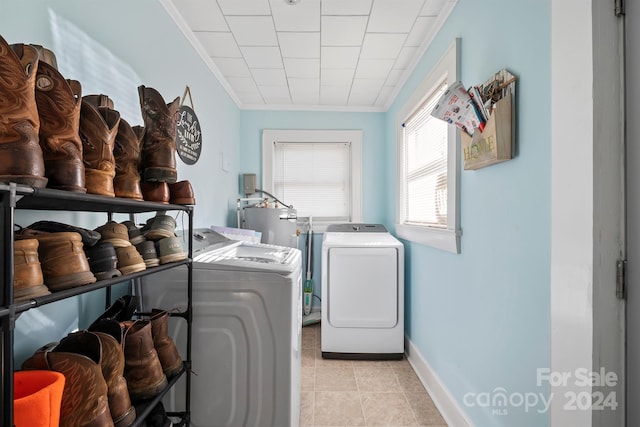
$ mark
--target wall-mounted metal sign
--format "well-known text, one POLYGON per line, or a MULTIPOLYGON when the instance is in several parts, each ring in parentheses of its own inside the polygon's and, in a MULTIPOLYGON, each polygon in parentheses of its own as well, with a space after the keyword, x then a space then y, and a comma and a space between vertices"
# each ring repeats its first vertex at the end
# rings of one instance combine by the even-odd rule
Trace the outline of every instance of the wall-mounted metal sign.
POLYGON ((176 128, 176 149, 179 156, 183 162, 189 165, 195 164, 198 160, 200 156, 202 147, 202 136, 200 124, 193 108, 193 103, 188 85, 183 96, 176 128), (192 107, 183 104, 188 93, 192 107))

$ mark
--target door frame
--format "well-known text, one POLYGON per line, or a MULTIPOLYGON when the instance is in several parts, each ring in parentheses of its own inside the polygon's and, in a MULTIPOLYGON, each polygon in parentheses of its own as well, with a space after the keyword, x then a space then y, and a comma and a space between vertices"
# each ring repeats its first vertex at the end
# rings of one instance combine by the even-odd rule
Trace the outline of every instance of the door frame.
POLYGON ((625 422, 624 385, 624 301, 616 298, 616 264, 624 255, 624 153, 622 67, 618 49, 610 47, 620 45, 620 22, 613 12, 613 2, 567 0, 551 3, 551 281, 551 372, 563 376, 566 380, 547 383, 553 395, 550 418, 551 426, 598 426, 623 427, 625 422), (616 397, 618 406, 596 410, 571 406, 570 397, 593 396, 599 392, 616 397), (576 375, 583 372, 599 373, 601 368, 617 376, 616 384, 597 387, 583 384, 576 375))

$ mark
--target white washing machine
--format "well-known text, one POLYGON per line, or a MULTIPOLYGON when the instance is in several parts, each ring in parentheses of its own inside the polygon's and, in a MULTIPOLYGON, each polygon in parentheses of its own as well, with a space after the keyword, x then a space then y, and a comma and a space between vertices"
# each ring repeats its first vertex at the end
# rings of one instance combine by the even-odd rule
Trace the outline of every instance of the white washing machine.
MULTIPOLYGON (((191 427, 269 427, 298 426, 300 405, 301 338, 302 311, 301 302, 301 255, 298 249, 230 240, 208 229, 195 229, 193 243, 193 295, 192 354, 191 427)), ((142 279, 149 282, 137 288, 141 299, 142 309, 186 307, 185 286, 186 273, 178 268, 142 279)), ((186 348, 186 321, 170 318, 170 333, 179 349, 186 348)), ((184 382, 182 378, 165 397, 165 403, 172 408, 184 407, 184 382)))
POLYGON ((382 224, 339 224, 328 226, 323 238, 322 249, 322 309, 321 348, 323 358, 398 359, 404 355, 404 248, 401 242, 391 235, 382 224))

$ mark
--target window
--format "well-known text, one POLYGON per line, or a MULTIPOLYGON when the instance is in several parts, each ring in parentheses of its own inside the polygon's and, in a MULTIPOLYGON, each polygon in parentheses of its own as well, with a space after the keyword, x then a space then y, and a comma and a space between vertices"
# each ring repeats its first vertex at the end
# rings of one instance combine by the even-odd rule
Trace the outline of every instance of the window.
POLYGON ((299 218, 313 217, 314 228, 319 232, 325 231, 323 227, 331 223, 361 222, 361 169, 362 131, 313 131, 291 130, 263 130, 263 189, 273 194, 282 201, 293 206, 299 218))
POLYGON ((432 117, 430 113, 439 98, 449 85, 459 79, 457 72, 457 56, 459 40, 456 40, 448 50, 440 61, 422 82, 400 112, 397 119, 398 171, 398 207, 396 232, 402 238, 459 254, 460 249, 458 177, 460 168, 456 128, 432 117))

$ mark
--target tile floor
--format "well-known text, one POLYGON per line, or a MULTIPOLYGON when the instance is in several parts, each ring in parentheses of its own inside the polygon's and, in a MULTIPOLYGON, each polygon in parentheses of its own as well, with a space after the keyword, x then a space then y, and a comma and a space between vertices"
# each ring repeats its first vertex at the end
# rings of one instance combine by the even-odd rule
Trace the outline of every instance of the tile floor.
POLYGON ((395 427, 414 426, 445 427, 446 423, 435 406, 407 360, 391 361, 360 361, 323 359, 321 355, 320 336, 320 323, 303 327, 302 334, 302 370, 300 426, 391 426, 395 427))

